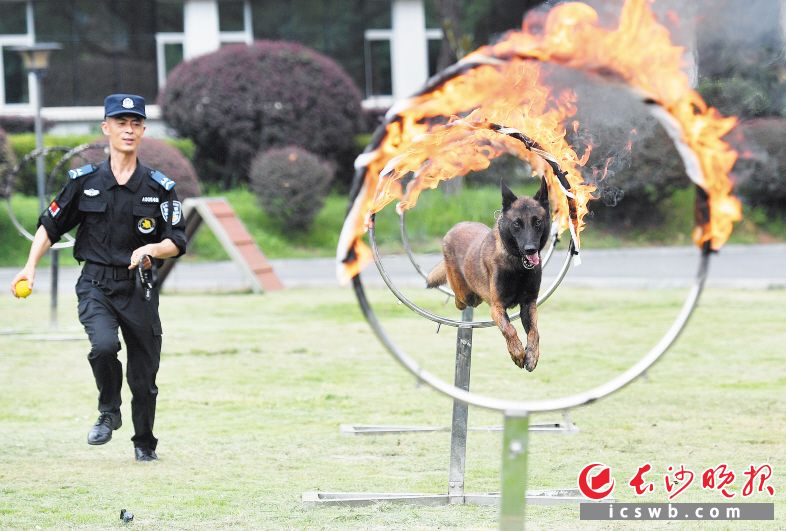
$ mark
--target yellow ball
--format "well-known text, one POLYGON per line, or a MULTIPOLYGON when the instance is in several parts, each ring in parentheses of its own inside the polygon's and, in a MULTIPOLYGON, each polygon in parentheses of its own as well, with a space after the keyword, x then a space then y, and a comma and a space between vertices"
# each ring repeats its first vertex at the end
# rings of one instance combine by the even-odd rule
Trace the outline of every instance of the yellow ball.
POLYGON ((22 279, 16 283, 15 288, 15 292, 18 297, 25 298, 31 294, 32 290, 29 285, 28 281, 26 279, 22 279))

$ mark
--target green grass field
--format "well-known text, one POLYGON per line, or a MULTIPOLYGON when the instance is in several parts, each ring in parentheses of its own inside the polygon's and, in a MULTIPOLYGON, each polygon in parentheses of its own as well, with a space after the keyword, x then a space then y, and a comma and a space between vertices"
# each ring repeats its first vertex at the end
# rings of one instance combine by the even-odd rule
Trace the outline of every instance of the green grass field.
MULTIPOLYGON (((133 527, 143 529, 246 529, 495 528, 497 508, 464 506, 420 507, 385 504, 362 508, 303 507, 299 499, 305 490, 446 493, 450 434, 434 433, 352 438, 338 434, 339 423, 450 425, 450 400, 420 385, 385 352, 361 316, 350 289, 287 290, 261 296, 164 296, 161 303, 165 334, 156 429, 161 461, 147 465, 133 462, 130 396, 124 387, 124 425, 107 446, 88 447, 85 436, 95 417, 95 392, 84 339, 45 342, 48 298, 43 292, 23 301, 0 296, 0 442, 0 528, 122 528, 118 513, 125 507, 136 515, 133 527)), ((739 476, 732 489, 739 494, 748 465, 771 464, 775 496, 756 495, 731 501, 775 502, 776 522, 709 523, 678 526, 693 529, 772 529, 786 526, 786 364, 784 360, 786 300, 783 291, 708 290, 682 338, 648 376, 607 399, 572 412, 581 431, 574 435, 533 434, 530 439, 529 488, 575 487, 580 468, 596 460, 612 467, 618 501, 637 501, 628 482, 641 464, 652 463, 656 492, 638 501, 666 502, 663 480, 667 467, 683 465, 697 473, 724 462, 739 476)), ((511 363, 499 333, 492 328, 474 332, 472 390, 509 398, 554 397, 599 385, 641 357, 671 324, 684 295, 684 291, 561 289, 540 310, 542 357, 536 372, 524 373, 511 363)), ((397 342, 428 370, 451 379, 456 333, 417 318, 383 290, 369 292, 378 315, 397 342)), ((466 481, 467 493, 499 490, 500 433, 469 432, 466 481)), ((606 529, 675 528, 666 522, 599 524, 579 521, 577 505, 527 507, 528 529, 606 529)), ((60 300, 60 335, 81 337, 73 296, 60 300)), ((702 490, 698 478, 676 502, 725 502, 719 492, 702 490)), ((502 420, 497 413, 470 408, 470 426, 495 425, 502 420)), ((412 297, 429 308, 454 315, 436 294, 418 292, 412 297)), ((538 414, 532 421, 557 420, 558 414, 538 414)))
MULTIPOLYGON (((270 258, 295 258, 321 256, 334 256, 348 201, 345 195, 334 193, 329 195, 309 231, 298 234, 285 234, 278 223, 262 210, 254 194, 243 188, 229 191, 208 191, 205 195, 226 197, 263 251, 270 258)), ((494 185, 476 188, 467 187, 458 196, 447 196, 439 191, 432 191, 422 194, 417 206, 407 214, 407 231, 415 252, 440 252, 442 235, 457 222, 469 220, 493 224, 495 211, 500 208, 500 192, 494 185)), ((691 245, 691 232, 693 224, 693 190, 680 190, 662 206, 672 214, 658 226, 619 229, 595 223, 590 218, 582 235, 582 244, 587 248, 607 248, 625 246, 664 245, 691 245)), ((735 226, 729 243, 751 243, 779 241, 786 232, 786 220, 768 218, 761 210, 746 211, 744 220, 735 226)), ((10 220, 5 205, 0 208, 0 266, 23 266, 30 244, 19 235, 10 220)), ((228 259, 226 253, 210 231, 202 229, 190 243, 185 260, 211 261, 228 259)), ((14 195, 12 201, 14 211, 26 229, 34 233, 38 212, 37 198, 14 195)), ((378 216, 377 231, 380 242, 399 241, 399 220, 393 205, 389 205, 378 216)), ((63 265, 75 265, 70 249, 60 254, 63 265)), ((536 183, 527 187, 515 188, 518 194, 534 194, 536 183)), ((392 249, 400 253, 400 247, 396 244, 392 249)))

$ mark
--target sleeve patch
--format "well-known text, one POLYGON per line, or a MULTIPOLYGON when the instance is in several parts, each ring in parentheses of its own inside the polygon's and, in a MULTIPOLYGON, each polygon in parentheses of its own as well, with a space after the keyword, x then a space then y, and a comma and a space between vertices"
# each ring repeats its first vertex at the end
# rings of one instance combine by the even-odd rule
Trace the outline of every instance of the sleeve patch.
MULTIPOLYGON (((180 201, 172 201, 173 209, 172 221, 172 225, 177 225, 180 221, 182 217, 182 206, 180 201)), ((169 201, 161 203, 160 207, 164 220, 167 221, 169 220, 169 201)))
POLYGON ((48 208, 49 213, 52 218, 55 218, 61 211, 61 209, 57 202, 53 200, 50 204, 48 208))

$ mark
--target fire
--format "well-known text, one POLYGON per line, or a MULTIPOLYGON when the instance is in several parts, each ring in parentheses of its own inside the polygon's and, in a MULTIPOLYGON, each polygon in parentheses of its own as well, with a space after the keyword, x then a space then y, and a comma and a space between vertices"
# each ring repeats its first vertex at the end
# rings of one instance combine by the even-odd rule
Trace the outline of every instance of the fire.
POLYGON ((441 181, 487 167, 491 159, 509 152, 531 162, 534 174, 544 175, 549 184, 552 201, 558 205, 554 216, 570 231, 577 248, 592 187, 584 183, 578 169, 589 158, 589 148, 580 158, 565 140, 565 123, 575 130, 581 125, 572 118, 577 100, 571 91, 556 92, 544 82, 539 63, 548 62, 580 70, 612 82, 626 85, 648 103, 655 102, 657 109, 651 109, 674 139, 686 163, 687 174, 706 193, 709 215, 697 218, 694 241, 718 250, 730 236, 733 222, 742 218, 739 201, 732 196, 729 174, 738 154, 722 139, 736 124, 735 117, 724 117, 707 105, 692 87, 683 66, 683 49, 671 42, 668 29, 657 21, 646 0, 625 0, 617 28, 603 28, 594 9, 580 2, 561 4, 545 14, 526 18, 521 31, 511 31, 497 44, 481 47, 453 67, 453 77, 444 76, 432 89, 401 102, 389 111, 384 136, 355 163, 361 172, 365 167, 364 182, 343 227, 338 250, 339 276, 347 279, 357 274, 369 259, 369 252, 361 240, 369 216, 398 198, 398 209, 413 208, 422 189, 435 188, 441 181), (519 142, 493 131, 489 124, 500 124, 523 132, 557 160, 571 186, 567 194, 561 190, 551 168, 519 142), (411 171, 415 175, 404 190, 400 181, 411 171), (570 213, 568 199, 575 200, 574 213, 570 213))

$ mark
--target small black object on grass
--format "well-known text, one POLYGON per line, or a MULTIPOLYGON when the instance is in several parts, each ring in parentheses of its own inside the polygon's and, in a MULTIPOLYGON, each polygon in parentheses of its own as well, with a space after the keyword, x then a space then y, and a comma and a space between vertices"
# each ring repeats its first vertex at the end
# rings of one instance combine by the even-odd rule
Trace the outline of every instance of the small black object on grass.
POLYGON ((120 514, 120 519, 125 523, 127 523, 133 521, 134 517, 133 513, 130 512, 125 509, 121 509, 120 514))

